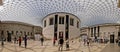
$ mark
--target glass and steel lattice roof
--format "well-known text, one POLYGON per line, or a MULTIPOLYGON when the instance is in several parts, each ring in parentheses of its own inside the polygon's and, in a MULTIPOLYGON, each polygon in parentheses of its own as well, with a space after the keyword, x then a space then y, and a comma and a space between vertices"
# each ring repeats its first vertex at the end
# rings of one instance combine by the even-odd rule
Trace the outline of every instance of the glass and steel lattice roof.
POLYGON ((107 23, 119 23, 120 21, 120 8, 117 7, 118 0, 3 0, 3 4, 4 5, 0 6, 0 20, 3 21, 17 21, 24 22, 40 26, 42 25, 42 21, 41 20, 47 15, 51 13, 58 12, 65 12, 73 14, 80 18, 81 22, 82 27, 83 26, 87 26, 96 24, 107 23))

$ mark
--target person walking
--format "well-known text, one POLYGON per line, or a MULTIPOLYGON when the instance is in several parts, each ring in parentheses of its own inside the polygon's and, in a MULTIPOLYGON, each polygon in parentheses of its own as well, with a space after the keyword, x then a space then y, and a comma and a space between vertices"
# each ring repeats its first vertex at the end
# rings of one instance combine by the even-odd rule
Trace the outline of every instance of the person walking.
POLYGON ((22 41, 21 37, 19 37, 19 46, 21 46, 21 41, 22 41))
POLYGON ((24 39, 25 49, 27 46, 27 35, 25 35, 24 39))
POLYGON ((59 41, 59 51, 62 51, 64 41, 63 38, 60 38, 59 41))

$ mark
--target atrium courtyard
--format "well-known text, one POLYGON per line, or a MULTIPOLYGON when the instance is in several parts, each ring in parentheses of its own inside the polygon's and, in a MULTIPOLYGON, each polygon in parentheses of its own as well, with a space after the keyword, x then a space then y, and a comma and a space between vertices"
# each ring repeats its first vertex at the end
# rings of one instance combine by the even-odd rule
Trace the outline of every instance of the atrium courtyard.
POLYGON ((120 0, 0 0, 0 52, 120 52, 120 0))

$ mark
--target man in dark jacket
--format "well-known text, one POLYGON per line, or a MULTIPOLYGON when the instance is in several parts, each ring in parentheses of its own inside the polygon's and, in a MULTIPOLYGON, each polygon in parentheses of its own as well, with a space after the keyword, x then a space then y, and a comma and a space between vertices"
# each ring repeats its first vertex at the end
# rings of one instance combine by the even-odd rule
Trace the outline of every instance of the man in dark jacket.
POLYGON ((24 38, 25 48, 27 47, 27 36, 26 34, 24 38))
POLYGON ((59 50, 62 51, 64 41, 63 38, 60 38, 59 41, 59 50))

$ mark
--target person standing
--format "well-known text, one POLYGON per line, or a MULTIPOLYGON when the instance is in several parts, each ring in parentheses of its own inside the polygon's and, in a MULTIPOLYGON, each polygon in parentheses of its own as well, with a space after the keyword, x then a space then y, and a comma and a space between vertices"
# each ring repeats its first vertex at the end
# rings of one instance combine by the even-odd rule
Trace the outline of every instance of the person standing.
POLYGON ((19 37, 19 46, 21 46, 21 41, 22 41, 21 37, 19 37))
POLYGON ((86 44, 86 39, 83 39, 84 45, 86 44))
POLYGON ((98 42, 97 37, 96 35, 94 39, 95 39, 95 42, 98 42))
POLYGON ((118 45, 120 48, 120 38, 118 41, 118 45))
POLYGON ((60 38, 59 41, 59 51, 62 51, 64 41, 63 38, 60 38))
POLYGON ((54 37, 53 42, 53 46, 55 46, 56 40, 54 37))
POLYGON ((26 34, 24 38, 25 48, 27 47, 27 36, 26 34))
POLYGON ((1 39, 2 37, 2 41, 1 44, 3 48, 4 46, 4 39, 2 35, 1 39))
POLYGON ((45 38, 41 37, 41 46, 43 46, 44 39, 45 38))

